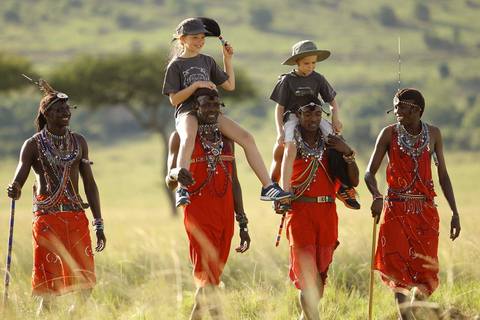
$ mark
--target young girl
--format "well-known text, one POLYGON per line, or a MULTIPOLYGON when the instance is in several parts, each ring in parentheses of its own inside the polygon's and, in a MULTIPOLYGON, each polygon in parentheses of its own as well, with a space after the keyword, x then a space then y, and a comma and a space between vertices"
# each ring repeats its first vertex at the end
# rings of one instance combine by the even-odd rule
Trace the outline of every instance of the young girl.
MULTIPOLYGON (((330 52, 325 50, 318 50, 315 44, 309 40, 297 42, 292 48, 292 55, 281 64, 286 65, 297 65, 290 73, 281 75, 271 95, 270 99, 277 103, 275 112, 277 133, 277 139, 274 150, 274 159, 271 170, 272 180, 278 181, 281 172, 282 185, 285 190, 289 190, 290 182, 293 171, 293 164, 298 150, 295 145, 293 132, 299 120, 294 114, 299 109, 298 102, 301 97, 309 93, 316 97, 320 94, 322 100, 329 104, 332 117, 332 124, 323 118, 320 125, 326 142, 328 134, 339 133, 343 126, 338 117, 338 105, 335 99, 336 93, 324 76, 314 71, 317 62, 323 61, 330 56, 330 52), (278 158, 283 146, 283 160, 278 158), (281 160, 281 168, 279 165, 281 160)), ((342 185, 339 190, 340 199, 348 208, 359 209, 359 205, 355 198, 355 189, 342 185)))
MULTIPOLYGON (((205 36, 211 35, 200 20, 195 18, 190 18, 181 22, 176 29, 176 35, 173 41, 177 41, 170 54, 170 61, 167 67, 163 89, 163 93, 169 97, 171 102, 175 107, 176 129, 181 139, 178 157, 177 167, 189 170, 191 154, 194 148, 194 142, 198 128, 198 122, 196 116, 192 114, 193 94, 198 88, 209 88, 217 91, 217 84, 230 91, 235 89, 235 78, 232 60, 233 48, 227 43, 222 45, 224 70, 219 67, 212 57, 200 53, 205 41, 205 36)), ((249 164, 263 185, 260 200, 277 200, 289 198, 292 194, 288 192, 284 192, 277 184, 273 184, 269 176, 262 158, 251 135, 237 123, 225 115, 221 115, 218 120, 222 134, 226 136, 241 146, 244 150, 249 164)), ((176 206, 182 206, 190 203, 188 192, 184 186, 180 185, 176 193, 176 206)))

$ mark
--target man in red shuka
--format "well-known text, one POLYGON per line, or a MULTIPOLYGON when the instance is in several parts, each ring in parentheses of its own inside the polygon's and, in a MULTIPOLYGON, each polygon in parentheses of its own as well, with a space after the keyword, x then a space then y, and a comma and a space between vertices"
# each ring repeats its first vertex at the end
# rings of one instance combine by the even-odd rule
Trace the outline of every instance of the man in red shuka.
POLYGON ((335 198, 341 182, 336 178, 340 173, 331 167, 341 167, 329 160, 334 159, 342 162, 347 167, 345 173, 349 178, 352 186, 357 186, 359 181, 359 171, 354 158, 354 151, 348 145, 341 136, 328 135, 328 144, 325 143, 319 124, 322 118, 322 106, 318 98, 313 95, 303 95, 299 101, 299 108, 296 114, 300 122, 295 129, 294 136, 297 152, 291 180, 291 187, 294 193, 291 203, 291 212, 282 211, 277 201, 277 212, 286 214, 286 233, 290 246, 290 278, 299 291, 299 298, 302 311, 301 319, 320 319, 318 304, 323 295, 328 269, 333 257, 334 250, 338 245, 338 218, 336 210, 335 198), (330 150, 336 150, 341 154, 340 159, 332 157, 330 150))
POLYGON ((233 142, 222 135, 217 122, 217 118, 221 112, 218 92, 210 89, 198 89, 195 93, 194 99, 195 103, 194 109, 197 115, 199 126, 191 161, 190 171, 183 168, 179 169, 175 167, 180 140, 176 131, 172 135, 170 141, 168 162, 170 171, 165 181, 171 190, 175 189, 178 183, 188 187, 190 195, 191 204, 182 207, 184 211, 184 222, 190 245, 190 259, 194 268, 193 273, 196 287, 195 302, 190 319, 201 319, 207 309, 212 319, 222 319, 223 316, 216 289, 220 282, 220 276, 227 261, 234 232, 234 218, 240 225, 240 246, 236 248, 237 252, 242 253, 249 249, 250 239, 247 226, 248 220, 244 212, 240 185, 237 177, 233 142))
POLYGON ((399 313, 402 319, 412 319, 412 306, 415 301, 427 300, 438 286, 438 259, 437 254, 439 230, 439 217, 434 199, 436 195, 432 178, 431 159, 435 161, 440 185, 452 212, 450 238, 454 241, 460 234, 460 223, 452 186, 447 170, 443 150, 443 143, 439 128, 425 123, 421 119, 425 106, 424 98, 418 90, 406 87, 395 94, 393 102, 397 123, 385 127, 379 135, 365 175, 365 181, 374 198, 371 207, 372 215, 378 222, 384 206, 385 212, 381 225, 375 258, 375 269, 379 271, 382 280, 394 293, 399 313), (386 154, 388 154, 388 165, 386 170, 387 194, 385 198, 380 194, 375 176, 386 154), (411 289, 414 289, 412 300, 408 301, 411 289))

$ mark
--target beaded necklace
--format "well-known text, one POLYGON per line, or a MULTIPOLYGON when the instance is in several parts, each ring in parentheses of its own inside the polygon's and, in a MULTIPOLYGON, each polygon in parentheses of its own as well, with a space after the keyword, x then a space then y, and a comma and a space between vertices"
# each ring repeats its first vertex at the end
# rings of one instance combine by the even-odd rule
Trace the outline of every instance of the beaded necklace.
POLYGON ((300 129, 300 125, 298 124, 295 129, 294 134, 295 141, 294 142, 301 157, 306 159, 311 158, 315 158, 320 162, 322 158, 325 150, 325 144, 322 133, 319 127, 317 130, 317 139, 314 145, 311 147, 303 140, 300 129))
POLYGON ((408 185, 401 189, 393 189, 389 187, 387 190, 400 197, 405 197, 412 192, 411 188, 417 180, 424 184, 423 180, 420 176, 418 168, 418 162, 426 147, 427 152, 430 150, 430 139, 427 125, 421 120, 422 128, 421 132, 417 135, 413 135, 408 132, 403 125, 397 124, 397 144, 400 150, 407 155, 411 157, 414 163, 414 175, 412 181, 408 185))
POLYGON ((307 190, 309 190, 311 183, 316 181, 316 174, 321 164, 321 160, 322 160, 325 149, 325 145, 322 133, 320 129, 317 130, 317 139, 313 147, 311 147, 303 140, 300 129, 300 125, 297 125, 294 132, 295 141, 294 142, 297 148, 297 152, 300 153, 300 157, 306 161, 307 163, 308 159, 313 159, 312 160, 307 167, 304 172, 300 175, 298 179, 301 180, 306 175, 305 179, 300 183, 292 186, 295 195, 294 200, 300 196, 307 190))
POLYGON ((201 195, 202 190, 208 183, 211 195, 215 198, 223 197, 226 193, 228 188, 228 180, 232 181, 232 178, 225 165, 220 159, 224 144, 223 139, 218 124, 212 125, 199 125, 198 132, 198 136, 206 156, 205 159, 207 166, 208 177, 205 181, 197 190, 190 192, 191 195, 198 193, 201 195), (215 178, 218 173, 218 165, 223 169, 228 179, 225 179, 222 190, 219 193, 216 187, 215 178), (215 133, 214 134, 213 142, 205 136, 211 132, 215 133), (209 184, 210 180, 213 180, 211 184, 209 184))
MULTIPOLYGON (((69 201, 76 204, 83 203, 77 194, 72 194, 66 187, 68 182, 72 183, 70 177, 71 167, 79 152, 78 142, 72 131, 67 128, 65 134, 61 136, 54 135, 48 129, 46 125, 44 129, 35 136, 39 157, 44 173, 45 180, 47 185, 47 191, 51 194, 43 200, 38 200, 34 196, 34 203, 40 208, 50 208, 58 204, 62 196, 66 196, 69 201), (49 174, 47 162, 55 178, 55 180, 49 174)), ((72 187, 73 193, 75 192, 72 187)))

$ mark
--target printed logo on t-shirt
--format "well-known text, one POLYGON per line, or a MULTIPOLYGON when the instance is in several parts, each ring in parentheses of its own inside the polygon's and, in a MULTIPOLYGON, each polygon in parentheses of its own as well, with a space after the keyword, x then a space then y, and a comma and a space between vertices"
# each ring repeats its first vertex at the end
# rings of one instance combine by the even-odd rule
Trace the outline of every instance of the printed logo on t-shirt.
POLYGON ((209 75, 206 70, 207 69, 195 66, 191 67, 185 71, 181 72, 183 73, 184 81, 183 85, 185 88, 190 86, 191 85, 195 82, 200 81, 210 81, 209 75))
POLYGON ((299 88, 294 92, 295 96, 303 96, 307 94, 311 94, 314 95, 314 91, 309 87, 301 87, 303 88, 299 88))

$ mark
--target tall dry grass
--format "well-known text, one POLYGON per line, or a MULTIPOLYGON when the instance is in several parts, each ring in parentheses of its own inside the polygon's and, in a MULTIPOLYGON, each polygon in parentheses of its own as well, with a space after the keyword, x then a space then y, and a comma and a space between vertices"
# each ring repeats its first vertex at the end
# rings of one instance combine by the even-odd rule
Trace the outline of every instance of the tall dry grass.
MULTIPOLYGON (((106 250, 95 255, 98 284, 79 318, 84 319, 188 319, 193 303, 194 286, 188 256, 188 244, 181 215, 174 217, 170 216, 159 187, 164 182, 159 173, 160 148, 155 137, 146 136, 140 140, 106 148, 93 144, 91 148, 91 157, 95 164, 93 168, 100 190, 108 242, 106 250)), ((281 217, 274 214, 269 203, 258 201, 259 185, 241 153, 237 156, 252 240, 251 249, 244 254, 236 254, 233 249, 223 275, 220 296, 226 319, 295 319, 300 313, 296 290, 288 278, 288 246, 285 236, 281 240, 280 246, 275 248, 276 227, 281 217)), ((480 219, 476 214, 478 189, 472 175, 480 169, 475 154, 447 154, 449 169, 455 191, 463 228, 460 238, 452 243, 448 238, 449 210, 437 185, 441 227, 439 254, 440 264, 440 286, 430 300, 446 308, 457 308, 464 314, 471 317, 480 312, 480 268, 478 264, 480 253, 480 235, 477 231, 480 219)), ((339 205, 339 245, 330 269, 324 298, 319 306, 324 319, 366 319, 368 311, 369 270, 372 230, 372 220, 369 213, 370 197, 363 184, 358 188, 362 210, 353 211, 339 205)), ((34 319, 38 302, 30 298, 30 277, 32 261, 31 236, 30 187, 33 182, 31 176, 23 190, 23 197, 17 204, 9 301, 10 309, 3 314, 8 318, 34 319)), ((392 293, 375 278, 373 311, 375 319, 396 319, 397 315, 392 293)), ((9 199, 0 193, 0 221, 4 230, 0 234, 1 257, 5 257, 9 216, 9 199)), ((66 296, 58 300, 58 305, 52 312, 45 315, 44 319, 69 319, 66 310, 74 297, 66 296)), ((6 186, 12 178, 17 159, 3 159, 0 164, 0 186, 6 186)), ((232 248, 238 244, 239 238, 235 233, 232 248)), ((359 167, 364 172, 365 162, 359 159, 359 167)))

